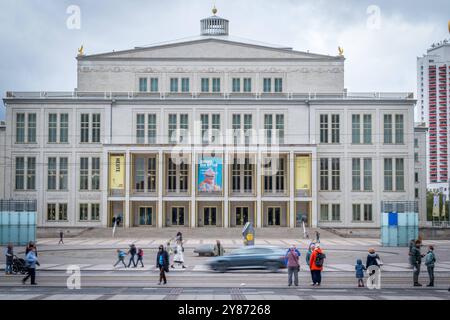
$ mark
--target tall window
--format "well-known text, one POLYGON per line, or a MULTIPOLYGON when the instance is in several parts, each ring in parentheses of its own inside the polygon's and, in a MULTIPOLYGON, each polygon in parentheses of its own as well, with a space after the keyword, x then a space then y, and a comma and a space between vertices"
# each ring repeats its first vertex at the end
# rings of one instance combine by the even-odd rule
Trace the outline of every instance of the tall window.
POLYGON ((286 191, 285 181, 286 173, 286 159, 282 157, 276 158, 278 159, 272 158, 266 158, 264 166, 264 193, 273 193, 280 194, 286 191))
POLYGON ((252 83, 251 78, 244 78, 244 92, 246 93, 250 93, 252 90, 252 83))
POLYGON ((272 79, 270 78, 264 78, 263 81, 263 92, 265 93, 269 93, 273 90, 271 90, 271 85, 272 79))
POLYGON ((285 130, 284 119, 284 115, 280 114, 277 114, 276 117, 276 126, 278 141, 279 144, 284 144, 284 136, 285 130))
POLYGON ((275 85, 275 92, 277 93, 281 93, 283 90, 283 83, 282 78, 276 78, 274 79, 275 85))
POLYGON ((176 143, 177 141, 176 133, 177 127, 177 115, 175 114, 169 114, 168 134, 170 143, 176 143))
POLYGON ((272 133, 273 127, 273 115, 269 114, 265 114, 267 115, 264 115, 264 121, 265 139, 265 143, 268 144, 272 144, 272 137, 273 131, 272 133))
POLYGON ((68 220, 67 215, 67 203, 60 203, 58 206, 58 220, 61 221, 66 221, 68 220))
POLYGON ((359 114, 353 114, 352 117, 352 143, 355 144, 360 144, 361 142, 361 136, 360 129, 361 125, 360 116, 359 114))
POLYGON ((221 91, 220 84, 221 83, 220 78, 213 78, 212 80, 213 88, 212 86, 212 91, 215 93, 217 93, 221 91))
POLYGON ((241 163, 240 165, 239 160, 236 156, 233 160, 232 169, 232 192, 240 192, 241 190, 241 163))
POLYGON ((138 144, 142 144, 145 143, 145 115, 143 114, 137 114, 136 129, 136 134, 137 142, 138 144))
POLYGON ((139 78, 139 91, 142 92, 147 92, 147 80, 148 82, 147 78, 139 78))
POLYGON ((51 113, 50 115, 49 113, 48 132, 48 142, 51 143, 56 143, 57 141, 57 119, 58 115, 53 113, 51 113))
POLYGON ((174 93, 178 92, 178 87, 179 79, 177 78, 171 78, 170 81, 170 92, 174 93))
POLYGON ((365 158, 364 161, 364 191, 372 191, 372 159, 370 158, 365 158))
POLYGON ((80 190, 88 190, 89 188, 89 158, 83 157, 84 158, 80 158, 80 190))
POLYGON ((384 187, 385 191, 404 191, 405 187, 404 180, 405 171, 404 164, 404 159, 400 158, 393 159, 391 158, 384 158, 384 187), (395 180, 395 186, 393 185, 395 180), (393 167, 395 163, 395 168, 393 167), (393 176, 395 172, 395 177, 393 176))
POLYGON ((16 158, 15 169, 15 189, 18 190, 25 190, 25 183, 24 179, 25 175, 25 165, 24 158, 22 157, 18 157, 16 158))
POLYGON ((202 92, 206 93, 209 92, 209 78, 202 78, 201 81, 201 92, 202 92))
POLYGON ((16 115, 16 143, 24 143, 25 141, 25 114, 23 113, 19 113, 17 114, 16 115))
POLYGON ((92 117, 92 142, 95 143, 99 143, 100 141, 100 129, 101 123, 100 114, 93 114, 92 117))
POLYGON ((352 207, 352 217, 353 221, 361 221, 361 208, 360 204, 353 204, 352 207))
POLYGON ((356 114, 352 114, 352 144, 358 144, 362 143, 367 144, 372 144, 372 116, 367 114, 360 116, 362 115, 356 114), (360 136, 362 131, 362 137, 360 136), (363 120, 361 124, 361 119, 363 120))
POLYGON ((329 219, 329 205, 327 204, 321 204, 320 207, 320 221, 328 221, 329 219))
POLYGON ((26 158, 24 157, 15 157, 15 190, 36 190, 36 157, 30 157, 26 158))
POLYGON ((189 126, 188 121, 188 114, 180 114, 180 134, 179 141, 182 142, 183 142, 185 137, 188 133, 189 126))
POLYGON ((278 166, 276 174, 276 178, 275 191, 278 193, 283 193, 285 190, 285 159, 283 158, 279 158, 277 162, 278 166))
POLYGON ((81 142, 84 143, 88 143, 89 141, 89 114, 81 114, 81 142))
POLYGON ((136 114, 136 139, 138 144, 142 144, 146 143, 146 135, 147 137, 147 144, 156 144, 156 114, 136 114), (146 127, 147 129, 147 135, 146 132, 146 127), (147 123, 145 122, 147 118, 147 123))
POLYGON ((28 143, 35 143, 36 141, 36 114, 34 113, 29 113, 28 116, 28 143))
POLYGON ((91 204, 91 220, 94 221, 99 221, 100 219, 100 205, 98 203, 95 203, 91 204))
POLYGON ((47 186, 48 190, 56 190, 57 188, 57 158, 55 157, 50 157, 52 158, 48 158, 48 179, 47 186))
POLYGON ((241 79, 239 78, 233 78, 232 81, 232 92, 236 93, 237 92, 241 92, 241 79))
POLYGON ((91 130, 91 142, 94 143, 99 143, 100 141, 101 118, 100 114, 96 113, 96 114, 89 115, 91 114, 81 114, 81 129, 80 138, 82 143, 89 143, 90 135, 90 128, 91 130), (90 127, 90 118, 92 119, 92 123, 90 127))
POLYGON ((328 143, 328 131, 329 133, 328 124, 328 115, 326 114, 321 114, 320 117, 320 143, 328 143))
POLYGON ((388 158, 384 159, 384 187, 385 191, 393 191, 393 166, 392 159, 386 159, 388 158))
POLYGON ((147 191, 150 192, 156 192, 157 173, 156 164, 156 158, 152 157, 151 158, 147 158, 147 191))
POLYGON ((182 90, 180 90, 184 93, 190 92, 190 79, 188 78, 182 78, 181 81, 182 86, 181 87, 182 90))
POLYGON ((66 113, 62 113, 64 114, 60 114, 60 143, 67 143, 68 141, 68 137, 69 119, 69 115, 66 113))
POLYGON ((148 114, 148 123, 147 127, 148 131, 147 135, 148 137, 148 143, 151 144, 155 144, 156 142, 157 135, 157 131, 156 114, 148 114))
POLYGON ((245 145, 249 145, 251 143, 252 135, 252 115, 250 114, 245 114, 244 117, 244 129, 245 145))
POLYGON ((352 191, 361 191, 361 189, 365 191, 372 191, 372 158, 366 158, 362 159, 358 158, 352 158, 352 191), (363 182, 361 185, 361 177, 363 174, 363 182))
POLYGON ((361 172, 360 159, 358 158, 353 158, 352 161, 352 190, 355 191, 360 191, 361 189, 361 172))
POLYGON ((392 115, 386 114, 384 116, 384 143, 387 144, 391 144, 393 143, 392 136, 392 115))
POLYGON ((167 192, 181 192, 183 193, 188 191, 189 183, 189 167, 186 161, 181 161, 179 160, 175 161, 169 157, 167 165, 167 192))
POLYGON ((91 189, 94 190, 100 190, 100 158, 96 157, 92 157, 94 158, 91 158, 91 189))
POLYGON ((356 222, 373 222, 372 204, 354 204, 352 205, 352 209, 353 215, 352 213, 353 221, 356 222))
POLYGON ((66 157, 64 157, 59 159, 59 190, 68 190, 68 158, 66 157))
POLYGON ((404 116, 402 115, 397 114, 396 116, 395 114, 395 143, 398 144, 403 144, 404 142, 404 116))
POLYGON ((34 157, 28 157, 27 160, 27 189, 30 190, 35 190, 36 188, 36 158, 34 157))
POLYGON ((396 159, 395 173, 396 177, 396 191, 404 191, 404 159, 403 159, 397 158, 399 159, 396 159))
POLYGON ((372 142, 372 116, 369 114, 365 114, 363 117, 363 140, 364 144, 371 144, 372 142))
POLYGON ((89 212, 88 214, 89 209, 89 205, 87 204, 80 204, 79 209, 79 220, 82 221, 88 221, 89 219, 89 212))
POLYGON ((328 158, 321 158, 320 161, 320 190, 323 191, 328 191, 329 187, 329 173, 328 158))
POLYGON ((331 142, 334 143, 340 143, 340 116, 336 114, 333 114, 332 117, 332 130, 331 135, 332 133, 331 142))
POLYGON ((57 218, 56 213, 56 204, 50 203, 48 204, 47 205, 47 220, 50 221, 56 221, 57 218))
POLYGON ((36 143, 36 114, 34 113, 24 114, 26 113, 16 113, 16 143, 36 143), (27 131, 27 135, 25 134, 27 131))
POLYGON ((153 92, 157 92, 159 91, 158 78, 151 78, 150 81, 150 91, 153 92))
POLYGON ((340 159, 338 158, 332 158, 332 191, 339 191, 340 189, 340 159))
POLYGON ((233 114, 232 116, 232 120, 233 138, 233 142, 235 145, 240 144, 241 132, 241 115, 239 114, 233 114))
POLYGON ((232 193, 249 193, 253 192, 253 178, 254 164, 252 164, 250 158, 246 157, 242 164, 242 160, 244 160, 237 157, 234 157, 232 167, 232 193))
POLYGON ((209 115, 207 114, 202 114, 201 117, 201 131, 202 143, 208 143, 209 141, 208 132, 209 134, 209 115))
POLYGON ((340 204, 332 204, 332 213, 331 220, 334 221, 340 221, 340 204))
POLYGON ((373 221, 372 206, 371 204, 364 204, 364 220, 367 221, 373 221))

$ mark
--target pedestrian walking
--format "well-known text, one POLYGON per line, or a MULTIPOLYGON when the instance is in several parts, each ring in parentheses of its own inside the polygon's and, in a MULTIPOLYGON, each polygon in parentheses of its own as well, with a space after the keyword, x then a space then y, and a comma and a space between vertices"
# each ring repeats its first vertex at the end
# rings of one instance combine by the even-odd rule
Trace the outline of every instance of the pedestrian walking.
POLYGON ((415 245, 415 241, 413 238, 409 243, 409 251, 408 256, 409 254, 409 260, 410 268, 413 269, 413 263, 412 252, 415 245))
POLYGON ((25 251, 25 257, 29 252, 30 251, 34 249, 34 251, 37 257, 38 255, 38 253, 37 248, 35 242, 31 241, 27 244, 25 251))
POLYGON ((182 242, 183 241, 182 234, 181 232, 178 232, 176 236, 176 239, 175 239, 177 242, 180 241, 182 242))
MULTIPOLYGON (((380 257, 379 256, 373 248, 371 248, 367 251, 369 252, 366 261, 366 270, 368 270, 370 266, 375 266, 379 268, 382 266, 382 262, 380 257)), ((370 272, 370 276, 372 276, 375 272, 375 270, 373 270, 370 272)), ((373 279, 372 281, 372 285, 374 283, 375 279, 373 279)))
POLYGON ((320 235, 319 231, 314 232, 316 233, 316 242, 319 243, 320 243, 320 235))
POLYGON ((128 254, 130 254, 130 258, 129 260, 128 267, 130 267, 133 262, 133 267, 136 268, 137 266, 135 259, 136 253, 137 255, 137 250, 135 245, 133 244, 131 244, 129 249, 128 254))
POLYGON ((216 243, 214 247, 214 255, 217 256, 222 256, 224 255, 224 251, 225 251, 219 240, 216 240, 216 243))
POLYGON ((139 248, 137 254, 137 258, 136 265, 138 265, 140 261, 141 264, 141 267, 144 268, 143 260, 144 254, 144 252, 142 248, 139 248))
POLYGON ((294 276, 294 285, 298 287, 298 274, 300 270, 300 264, 299 260, 300 254, 299 256, 298 251, 295 246, 291 246, 286 256, 287 260, 288 276, 288 287, 292 286, 292 279, 294 276))
POLYGON ((116 219, 115 215, 112 219, 112 227, 115 227, 116 223, 116 219))
POLYGON ((434 270, 436 259, 436 257, 434 251, 434 246, 430 245, 429 248, 429 249, 425 257, 425 264, 427 268, 428 273, 430 282, 429 283, 427 286, 428 287, 434 287, 434 270))
POLYGON ((364 287, 364 280, 363 282, 364 276, 364 272, 366 269, 366 268, 363 264, 361 259, 357 259, 356 266, 355 264, 356 277, 358 281, 358 287, 364 287))
POLYGON ((63 238, 64 236, 64 232, 61 230, 59 233, 59 237, 60 239, 58 245, 63 244, 64 244, 63 238))
POLYGON ((177 243, 176 248, 174 252, 175 254, 173 260, 173 264, 172 262, 171 268, 175 268, 174 265, 175 263, 182 266, 183 270, 184 269, 186 268, 184 264, 184 252, 183 254, 184 249, 181 241, 177 241, 177 243))
POLYGON ((117 252, 118 259, 116 263, 112 266, 116 267, 119 263, 123 262, 122 263, 126 269, 127 267, 127 266, 124 260, 127 254, 122 250, 118 249, 117 252))
POLYGON ((314 251, 312 252, 309 265, 310 265, 310 269, 312 273, 312 279, 313 283, 312 286, 320 286, 321 284, 321 273, 323 270, 323 266, 326 256, 321 249, 319 244, 316 244, 314 251))
POLYGON ((5 250, 6 264, 5 269, 5 273, 6 275, 10 275, 12 274, 13 256, 14 258, 13 246, 10 242, 5 250))
POLYGON ((27 276, 21 280, 24 285, 29 278, 31 279, 31 285, 37 285, 35 278, 36 278, 36 265, 38 266, 40 265, 37 259, 36 251, 35 247, 31 248, 26 256, 25 263, 26 261, 27 272, 27 276))
POLYGON ((421 266, 422 259, 425 255, 421 253, 420 248, 421 250, 421 240, 416 240, 415 245, 412 250, 413 273, 413 282, 415 287, 420 287, 423 285, 419 283, 419 278, 421 266))
POLYGON ((167 281, 165 273, 170 271, 169 270, 169 257, 168 252, 164 249, 163 245, 160 245, 159 248, 156 259, 156 265, 160 272, 159 282, 158 285, 161 285, 161 282, 164 281, 164 285, 167 284, 167 281))
MULTIPOLYGON (((315 243, 311 243, 306 254, 306 263, 310 269, 311 276, 312 282, 313 280, 313 274, 311 269, 310 266, 311 255, 315 248, 315 243)), ((310 283, 313 284, 313 283, 314 282, 310 283)))

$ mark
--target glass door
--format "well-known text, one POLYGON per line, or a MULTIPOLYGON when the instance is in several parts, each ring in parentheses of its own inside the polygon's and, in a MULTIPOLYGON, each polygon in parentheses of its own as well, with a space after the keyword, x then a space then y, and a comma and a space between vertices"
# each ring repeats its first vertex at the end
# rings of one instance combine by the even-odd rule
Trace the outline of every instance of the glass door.
POLYGON ((216 220, 217 208, 215 207, 205 207, 204 210, 204 225, 207 226, 216 226, 216 220))
POLYGON ((140 207, 139 210, 139 224, 142 226, 150 226, 153 224, 152 221, 152 214, 153 208, 151 207, 140 207))
POLYGON ((236 226, 244 226, 248 221, 248 216, 249 208, 247 207, 236 207, 236 226))
POLYGON ((278 207, 269 207, 268 210, 268 225, 271 226, 280 226, 281 224, 281 209, 278 207))
POLYGON ((172 207, 172 225, 179 226, 184 226, 184 207, 172 207))

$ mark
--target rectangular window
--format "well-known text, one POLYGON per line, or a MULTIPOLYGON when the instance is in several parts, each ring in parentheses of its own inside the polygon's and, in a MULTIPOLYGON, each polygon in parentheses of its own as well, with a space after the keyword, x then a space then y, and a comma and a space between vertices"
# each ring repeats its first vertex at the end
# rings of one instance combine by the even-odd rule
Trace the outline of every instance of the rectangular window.
POLYGON ((320 220, 323 221, 329 221, 329 205, 327 204, 321 204, 320 207, 320 220))
POLYGON ((236 156, 233 160, 232 169, 232 191, 235 192, 240 192, 241 190, 241 171, 240 166, 241 166, 237 157, 236 156))
POLYGON ((188 191, 189 173, 189 168, 187 163, 184 162, 180 164, 180 172, 179 177, 180 183, 179 181, 180 187, 180 192, 186 192, 188 191))
POLYGON ((251 78, 244 78, 244 92, 246 93, 250 93, 252 90, 252 83, 251 78))
POLYGON ((157 176, 156 165, 156 158, 148 158, 147 173, 147 184, 148 192, 156 192, 156 185, 157 179, 156 181, 157 176))
POLYGON ((352 161, 352 190, 355 191, 360 191, 361 189, 361 163, 359 158, 353 158, 352 161))
POLYGON ((278 141, 279 144, 284 144, 284 136, 285 132, 284 119, 284 115, 280 114, 277 114, 276 117, 276 126, 278 141))
POLYGON ((16 157, 15 166, 15 189, 18 190, 25 190, 25 158, 23 157, 16 157))
POLYGON ((415 148, 419 148, 419 141, 416 137, 414 140, 414 146, 415 148))
POLYGON ((371 204, 364 204, 364 220, 367 221, 373 221, 372 206, 371 204))
POLYGON ((134 176, 135 190, 137 192, 144 192, 145 190, 145 158, 141 157, 137 157, 135 163, 135 178, 134 176))
POLYGON ((392 136, 393 132, 392 131, 392 115, 385 114, 384 117, 384 143, 387 144, 392 144, 392 136))
POLYGON ((276 78, 274 79, 275 85, 275 92, 277 93, 279 93, 283 92, 283 82, 282 78, 276 78))
POLYGON ((220 82, 221 84, 220 78, 213 78, 212 81, 213 86, 212 91, 216 93, 217 93, 221 91, 220 82))
POLYGON ((415 172, 415 183, 419 183, 419 173, 417 172, 415 172))
POLYGON ((371 144, 372 142, 372 117, 369 113, 369 115, 364 115, 363 118, 363 138, 364 144, 371 144))
POLYGON ((201 92, 206 93, 210 92, 209 91, 209 78, 202 78, 201 81, 201 92))
POLYGON ((100 190, 100 159, 101 158, 95 157, 91 159, 91 189, 94 190, 100 190))
POLYGON ((148 134, 147 132, 148 140, 148 144, 156 144, 157 132, 156 114, 148 114, 148 134))
POLYGON ((179 142, 181 143, 183 142, 185 137, 189 134, 188 129, 189 131, 189 123, 188 114, 180 114, 180 135, 179 142))
POLYGON ((50 221, 56 221, 56 204, 47 204, 47 220, 50 221))
POLYGON ((384 159, 384 187, 385 191, 393 191, 393 166, 392 159, 386 159, 388 158, 384 159))
POLYGON ((168 187, 168 191, 175 192, 177 189, 177 171, 176 169, 177 167, 175 163, 172 159, 169 159, 168 164, 168 176, 167 174, 168 181, 167 185, 168 187))
POLYGON ((49 113, 48 132, 48 142, 51 143, 56 143, 57 141, 57 114, 52 114, 54 113, 50 114, 49 113))
POLYGON ((418 199, 419 197, 419 189, 417 188, 415 188, 415 198, 418 199))
POLYGON ((36 115, 35 113, 31 113, 29 114, 28 115, 28 143, 35 143, 36 141, 36 115))
POLYGON ((68 190, 68 158, 66 157, 64 157, 59 159, 59 190, 68 190))
POLYGON ((233 143, 236 145, 240 143, 241 129, 241 115, 239 114, 233 114, 232 119, 233 138, 233 143))
POLYGON ((100 205, 98 204, 91 204, 91 220, 94 221, 100 221, 100 205))
POLYGON ((353 221, 361 221, 361 208, 360 204, 353 204, 352 207, 352 215, 353 221))
POLYGON ((80 190, 88 190, 89 188, 89 158, 80 158, 80 190))
POLYGON ((335 143, 340 143, 340 116, 336 114, 332 115, 332 141, 330 142, 335 143))
POLYGON ((201 133, 202 143, 208 143, 209 139, 208 133, 209 131, 209 115, 207 114, 202 114, 201 117, 201 133))
POLYGON ((99 143, 100 141, 100 132, 101 122, 101 118, 100 114, 93 114, 92 117, 92 142, 95 143, 99 143))
POLYGON ((170 81, 170 92, 175 93, 179 92, 178 91, 178 87, 179 79, 177 78, 171 78, 170 81))
POLYGON ((271 161, 266 161, 266 163, 264 165, 264 192, 268 193, 273 191, 273 175, 272 170, 273 160, 269 160, 271 161))
POLYGON ((17 114, 16 115, 16 143, 24 143, 25 141, 25 114, 23 113, 19 113, 17 114))
POLYGON ((263 92, 266 93, 270 93, 272 91, 271 88, 271 80, 273 79, 269 78, 264 78, 263 81, 263 92))
POLYGON ((60 114, 60 143, 68 143, 68 138, 69 120, 69 115, 66 113, 62 114, 60 114))
POLYGON ((182 92, 185 93, 190 92, 190 79, 188 78, 182 78, 181 82, 182 84, 182 92))
POLYGON ((419 161, 419 156, 418 152, 415 152, 414 155, 414 159, 415 163, 418 163, 419 161))
POLYGON ((320 117, 320 143, 328 143, 328 115, 324 114, 321 114, 320 117))
POLYGON ((273 115, 269 114, 265 114, 267 115, 264 115, 264 124, 265 136, 266 144, 272 144, 272 139, 273 121, 273 115))
POLYGON ((52 157, 48 158, 48 174, 47 189, 50 190, 57 190, 57 158, 55 157, 52 157))
POLYGON ((251 143, 252 127, 252 115, 250 114, 245 114, 244 117, 244 129, 245 145, 249 145, 251 143))
POLYGON ((89 141, 89 114, 81 114, 81 134, 80 132, 81 143, 88 143, 89 141))
POLYGON ((248 193, 251 192, 252 192, 253 180, 253 172, 254 168, 253 164, 250 163, 250 159, 249 158, 245 158, 244 169, 244 192, 248 193))
POLYGON ((328 158, 321 158, 320 161, 320 190, 323 191, 328 191, 329 187, 329 165, 328 158))
POLYGON ((36 158, 34 157, 30 157, 28 158, 27 159, 27 190, 35 190, 36 188, 36 158))
POLYGON ((358 114, 353 114, 352 117, 352 143, 355 144, 359 144, 361 143, 360 136, 360 126, 361 128, 360 115, 358 114))
POLYGON ((66 203, 62 203, 58 205, 58 220, 61 221, 67 221, 67 205, 66 203))
POLYGON ((80 204, 79 209, 79 220, 82 221, 88 221, 88 204, 80 204))
POLYGON ((177 127, 177 115, 175 114, 169 114, 168 133, 169 139, 169 143, 176 143, 177 141, 176 133, 177 127))
POLYGON ((396 187, 395 185, 396 191, 404 191, 404 159, 396 159, 395 176, 396 174, 396 187))
POLYGON ((137 143, 140 144, 144 144, 145 142, 145 115, 143 114, 137 114, 136 125, 136 135, 137 143))
POLYGON ((157 92, 159 91, 158 78, 151 78, 150 82, 151 84, 150 91, 153 92, 157 92))
POLYGON ((283 158, 279 158, 277 162, 278 165, 276 173, 276 192, 279 193, 283 193, 285 190, 285 159, 283 158))
POLYGON ((365 158, 364 161, 364 191, 372 191, 372 159, 370 158, 365 158))
POLYGON ((233 78, 232 81, 232 92, 241 92, 241 85, 240 80, 242 79, 238 78, 233 78))
POLYGON ((142 92, 147 92, 147 80, 148 82, 147 78, 139 78, 139 91, 142 92))
POLYGON ((332 191, 339 191, 340 189, 340 159, 338 158, 333 158, 332 161, 332 191))
POLYGON ((340 221, 340 204, 333 204, 332 207, 332 221, 340 221))
POLYGON ((395 115, 395 143, 398 144, 404 144, 404 116, 402 115, 395 115))

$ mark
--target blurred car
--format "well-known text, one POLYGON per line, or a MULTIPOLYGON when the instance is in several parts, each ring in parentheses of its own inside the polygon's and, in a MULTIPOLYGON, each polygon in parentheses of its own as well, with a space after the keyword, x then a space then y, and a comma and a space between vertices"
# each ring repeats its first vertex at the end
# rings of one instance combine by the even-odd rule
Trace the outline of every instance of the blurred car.
POLYGON ((247 246, 249 247, 244 247, 234 250, 228 255, 212 258, 206 264, 213 270, 221 272, 225 272, 232 269, 236 270, 239 269, 266 269, 272 272, 276 272, 282 268, 286 268, 285 261, 286 249, 274 246, 247 246))
POLYGON ((200 257, 201 256, 213 256, 215 255, 214 250, 214 244, 202 244, 194 249, 194 253, 198 253, 200 257))

